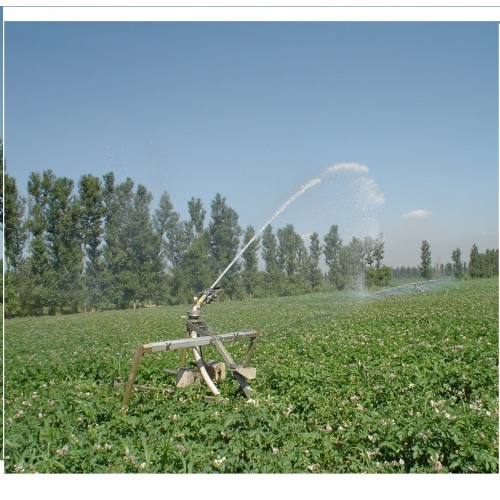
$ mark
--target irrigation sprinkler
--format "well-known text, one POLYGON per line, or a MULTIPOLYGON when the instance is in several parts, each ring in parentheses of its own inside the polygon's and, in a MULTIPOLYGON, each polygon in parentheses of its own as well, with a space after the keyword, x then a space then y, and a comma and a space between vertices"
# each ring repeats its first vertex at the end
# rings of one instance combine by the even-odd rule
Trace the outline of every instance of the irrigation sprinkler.
POLYGON ((178 370, 164 370, 177 376, 176 383, 177 387, 185 387, 198 382, 202 378, 214 396, 220 395, 215 382, 225 378, 226 367, 237 381, 246 397, 251 399, 252 389, 247 381, 256 378, 256 368, 249 366, 259 333, 254 330, 231 333, 218 334, 201 319, 201 308, 215 299, 221 288, 213 286, 202 292, 195 298, 195 302, 186 317, 186 337, 182 339, 171 340, 146 344, 139 344, 136 349, 128 379, 126 383, 121 383, 120 379, 114 378, 113 387, 125 386, 123 401, 124 405, 129 405, 132 392, 137 391, 162 390, 168 392, 168 390, 145 386, 134 385, 140 362, 145 354, 166 351, 181 350, 181 357, 178 370), (236 363, 223 343, 241 341, 250 340, 249 347, 244 360, 242 364, 236 363), (214 346, 221 356, 224 362, 205 362, 203 352, 204 346, 214 346), (196 368, 185 368, 187 349, 192 349, 196 368))
POLYGON ((450 283, 450 280, 447 278, 440 278, 442 279, 427 280, 418 282, 414 282, 387 289, 384 289, 373 293, 372 296, 382 296, 403 295, 415 293, 416 294, 420 294, 437 289, 441 287, 450 283))
MULTIPOLYGON (((139 364, 144 354, 178 349, 182 350, 180 364, 178 370, 164 370, 177 375, 177 386, 182 387, 197 382, 200 375, 214 396, 220 395, 214 381, 225 378, 225 367, 227 367, 239 384, 247 398, 251 398, 252 390, 247 381, 255 378, 257 370, 249 365, 258 336, 258 332, 253 330, 242 332, 218 334, 207 325, 201 318, 201 309, 203 305, 208 304, 216 297, 221 288, 216 286, 226 273, 264 230, 278 216, 292 203, 304 193, 322 182, 322 179, 338 172, 353 172, 359 175, 367 175, 368 167, 355 163, 342 163, 328 167, 319 177, 311 179, 289 198, 248 242, 234 258, 211 286, 198 295, 192 308, 187 314, 186 321, 186 338, 182 339, 138 345, 133 359, 130 373, 126 383, 122 383, 120 379, 114 378, 113 387, 126 386, 123 401, 128 406, 131 395, 134 390, 148 391, 156 388, 134 385, 139 364), (248 338, 251 342, 243 364, 236 364, 225 346, 225 342, 241 341, 248 338), (209 345, 214 346, 222 357, 224 363, 205 363, 202 348, 209 345), (192 349, 197 369, 189 369, 184 367, 187 349, 192 349)), ((383 202, 383 197, 374 191, 371 194, 378 204, 383 202)), ((374 183, 369 183, 373 190, 374 183)))

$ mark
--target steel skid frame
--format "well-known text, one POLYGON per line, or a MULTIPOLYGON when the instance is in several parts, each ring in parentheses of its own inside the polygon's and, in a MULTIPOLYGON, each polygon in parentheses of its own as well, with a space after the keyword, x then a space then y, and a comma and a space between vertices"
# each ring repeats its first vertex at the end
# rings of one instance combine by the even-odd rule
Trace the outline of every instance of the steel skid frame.
POLYGON ((134 391, 155 390, 163 390, 156 388, 135 385, 139 365, 144 355, 148 353, 154 353, 181 349, 181 358, 178 370, 165 370, 174 373, 178 373, 184 369, 187 349, 192 349, 196 363, 196 370, 202 377, 214 395, 220 394, 207 370, 211 363, 205 363, 203 356, 203 346, 214 346, 221 356, 225 365, 236 380, 247 398, 252 398, 252 389, 247 381, 256 378, 256 368, 249 366, 259 334, 254 330, 231 333, 218 334, 201 319, 200 311, 201 305, 208 302, 207 297, 213 298, 214 293, 208 295, 206 291, 201 294, 192 310, 188 314, 186 321, 186 338, 138 345, 133 358, 130 372, 126 384, 121 384, 118 379, 114 379, 114 387, 125 385, 125 390, 122 404, 129 405, 131 396, 134 391), (228 342, 242 341, 249 340, 249 347, 242 364, 236 363, 224 344, 228 342))

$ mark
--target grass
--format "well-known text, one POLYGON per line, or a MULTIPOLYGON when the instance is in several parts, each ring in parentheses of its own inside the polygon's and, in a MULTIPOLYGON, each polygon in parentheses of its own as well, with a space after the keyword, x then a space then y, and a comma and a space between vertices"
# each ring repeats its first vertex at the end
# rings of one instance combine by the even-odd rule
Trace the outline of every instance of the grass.
MULTIPOLYGON (((7 473, 119 473, 349 473, 370 472, 391 473, 498 472, 498 280, 462 281, 427 293, 384 297, 328 293, 297 297, 214 303, 204 308, 204 320, 218 332, 259 329, 260 336, 252 363, 257 369, 257 378, 251 384, 256 397, 246 401, 232 377, 218 383, 222 397, 209 403, 204 399, 208 389, 203 385, 176 390, 174 376, 164 373, 162 368, 177 368, 180 351, 145 356, 139 367, 138 383, 171 388, 172 393, 134 393, 129 408, 121 406, 123 391, 110 388, 113 377, 127 378, 136 344, 184 337, 186 306, 9 320, 5 326, 5 468, 7 473)), ((237 362, 243 359, 247 346, 239 343, 227 345, 237 362)), ((206 349, 207 358, 219 359, 215 350, 206 349)))

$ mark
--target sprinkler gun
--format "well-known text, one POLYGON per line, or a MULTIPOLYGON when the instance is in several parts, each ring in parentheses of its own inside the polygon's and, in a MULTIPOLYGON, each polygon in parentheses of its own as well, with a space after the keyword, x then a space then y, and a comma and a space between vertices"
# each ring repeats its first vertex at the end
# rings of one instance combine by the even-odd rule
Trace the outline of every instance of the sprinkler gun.
POLYGON ((195 298, 195 303, 192 308, 188 313, 188 318, 198 318, 201 313, 200 309, 204 304, 208 304, 216 298, 221 289, 220 287, 212 287, 206 289, 200 293, 195 298))

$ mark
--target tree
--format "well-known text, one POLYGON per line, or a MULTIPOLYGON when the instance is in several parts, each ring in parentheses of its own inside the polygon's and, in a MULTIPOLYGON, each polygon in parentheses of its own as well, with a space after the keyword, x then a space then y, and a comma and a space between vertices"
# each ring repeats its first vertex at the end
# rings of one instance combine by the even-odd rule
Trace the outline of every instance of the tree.
MULTIPOLYGON (((196 236, 200 236, 204 229, 204 223, 206 215, 206 211, 203 207, 202 199, 192 197, 188 203, 188 210, 190 215, 191 221, 191 225, 193 229, 196 236)), ((220 203, 222 198, 220 194, 216 194, 216 200, 220 203)), ((224 200, 225 203, 225 197, 224 200)))
MULTIPOLYGON (((25 210, 25 200, 19 196, 15 179, 6 173, 4 168, 4 174, 1 178, 2 184, 0 191, 2 198, 2 202, 0 206, 0 210, 2 210, 2 224, 4 240, 5 269, 3 294, 4 306, 4 312, 6 317, 11 317, 22 314, 23 310, 19 291, 22 284, 23 277, 21 272, 23 261, 23 255, 25 244, 27 240, 27 230, 23 219, 25 210)), ((0 161, 3 161, 3 143, 0 139, 0 161)), ((2 272, 3 270, 3 260, 2 262, 2 272)))
POLYGON ((29 218, 26 224, 31 235, 28 259, 29 277, 26 281, 24 291, 28 307, 37 309, 38 314, 42 314, 44 306, 48 306, 53 315, 58 307, 71 306, 74 311, 83 298, 82 272, 83 268, 83 257, 81 227, 81 212, 79 202, 73 194, 73 181, 65 177, 56 177, 50 169, 42 174, 32 173, 28 182, 29 206, 29 218))
MULTIPOLYGON (((208 230, 210 253, 213 266, 214 279, 222 273, 236 256, 239 248, 240 238, 242 231, 238 223, 238 215, 235 210, 228 206, 225 198, 221 194, 217 193, 214 199, 211 203, 211 218, 208 226, 208 230)), ((237 260, 223 278, 224 288, 227 294, 232 298, 238 296, 240 292, 240 282, 238 272, 240 268, 240 264, 237 260)))
POLYGON ((387 266, 382 265, 382 261, 384 256, 384 246, 383 235, 381 234, 375 239, 368 237, 363 240, 364 252, 364 262, 366 267, 365 272, 365 283, 368 287, 373 286, 388 286, 392 277, 392 270, 387 266), (374 262, 376 267, 372 267, 374 262))
POLYGON ((337 225, 332 225, 324 240, 323 252, 325 256, 325 261, 328 268, 328 278, 331 284, 337 289, 341 289, 342 287, 340 272, 340 254, 342 246, 342 241, 339 235, 337 225))
POLYGON ((174 268, 172 283, 172 292, 178 303, 186 302, 190 302, 197 294, 212 284, 213 274, 210 264, 208 253, 209 249, 208 242, 208 235, 205 231, 200 236, 196 237, 184 254, 180 267, 174 268))
POLYGON ((336 286, 338 290, 343 290, 354 285, 354 280, 356 264, 351 245, 343 245, 340 249, 338 259, 338 269, 336 277, 336 286))
POLYGON ((23 256, 23 253, 27 238, 27 232, 25 224, 23 220, 25 209, 26 201, 19 195, 15 179, 5 172, 3 179, 4 192, 2 209, 4 218, 2 222, 3 226, 5 263, 7 272, 11 272, 18 274, 23 256))
POLYGON ((84 296, 83 279, 82 281, 84 252, 82 248, 82 229, 81 224, 82 214, 81 207, 77 198, 73 193, 74 181, 65 177, 55 177, 48 194, 47 227, 47 239, 50 249, 50 264, 56 274, 57 290, 54 306, 59 305, 61 309, 66 306, 71 306, 72 310, 76 311, 84 296))
POLYGON ((271 296, 280 295, 282 286, 283 276, 278 260, 278 246, 276 238, 271 225, 267 225, 262 234, 262 258, 265 264, 265 274, 266 292, 271 296))
POLYGON ((131 291, 134 287, 130 270, 128 259, 130 253, 128 236, 125 229, 125 222, 130 219, 133 208, 133 182, 129 177, 121 184, 115 184, 115 175, 111 172, 103 175, 105 213, 104 236, 105 243, 103 247, 104 264, 103 275, 103 296, 117 308, 124 307, 126 302, 131 299, 131 291))
POLYGON ((87 290, 87 295, 90 306, 96 309, 102 298, 102 290, 101 275, 103 266, 101 245, 104 228, 103 224, 105 213, 104 196, 102 183, 99 178, 91 175, 83 175, 79 182, 79 201, 81 209, 81 214, 82 235, 83 243, 86 254, 85 275, 84 280, 87 290))
POLYGON ((192 198, 188 203, 190 221, 179 221, 172 226, 172 232, 169 239, 170 250, 169 254, 172 264, 172 274, 171 299, 172 303, 190 302, 194 296, 210 285, 214 275, 210 265, 210 248, 208 230, 204 228, 205 212, 201 200, 192 198))
POLYGON ((421 259, 420 276, 425 279, 431 279, 433 274, 431 263, 431 255, 430 246, 428 242, 424 240, 421 246, 421 259))
POLYGON ((384 250, 385 243, 383 240, 383 234, 380 234, 378 238, 374 241, 373 250, 373 258, 375 262, 375 265, 376 269, 379 269, 384 256, 385 251, 384 250))
POLYGON ((133 210, 130 219, 125 225, 126 234, 130 239, 130 253, 127 258, 131 264, 131 273, 135 278, 132 282, 134 286, 132 293, 133 307, 135 308, 137 302, 143 305, 145 301, 154 300, 158 302, 163 292, 164 264, 161 253, 161 240, 158 234, 153 230, 149 207, 152 200, 152 194, 142 185, 138 185, 134 198, 133 210))
POLYGON ((461 252, 459 248, 458 248, 452 252, 453 269, 454 275, 456 279, 461 279, 463 276, 463 265, 461 261, 461 252))
POLYGON ((322 275, 321 271, 319 267, 319 260, 321 256, 322 247, 320 242, 318 233, 314 232, 311 236, 310 240, 309 253, 309 280, 312 290, 316 291, 320 287, 322 280, 322 275))
POLYGON ((255 230, 253 226, 248 225, 244 234, 243 249, 247 244, 248 246, 242 255, 243 263, 242 280, 244 289, 247 295, 251 298, 254 296, 256 289, 259 289, 258 255, 258 252, 260 241, 257 237, 251 244, 250 242, 255 236, 255 230))
POLYGON ((282 269, 288 277, 290 277, 297 273, 299 269, 298 262, 299 248, 303 242, 299 235, 296 233, 292 224, 288 224, 283 228, 278 229, 277 233, 278 243, 278 261, 282 269))
POLYGON ((158 236, 160 241, 160 247, 159 252, 164 258, 167 265, 174 266, 179 264, 182 259, 183 254, 187 248, 187 244, 183 245, 179 250, 178 246, 181 240, 185 243, 185 234, 179 226, 180 222, 180 217, 178 213, 174 211, 170 198, 166 191, 161 195, 158 207, 155 211, 153 218, 153 227, 155 232, 158 236))
POLYGON ((479 252, 475 243, 470 251, 469 264, 469 274, 472 279, 482 277, 481 260, 479 256, 479 252))
POLYGON ((119 185, 115 185, 113 174, 106 174, 104 178, 104 198, 106 210, 105 237, 106 244, 103 249, 105 264, 104 282, 107 297, 118 307, 134 307, 145 302, 153 300, 158 301, 163 277, 163 262, 161 256, 161 248, 159 235, 153 230, 149 208, 152 198, 151 194, 143 185, 138 185, 135 194, 133 181, 129 178, 119 185))
POLYGON ((51 171, 44 173, 43 178, 40 174, 33 172, 30 176, 28 182, 28 219, 26 224, 29 232, 28 277, 23 290, 22 301, 31 313, 42 315, 44 308, 51 300, 54 294, 54 274, 49 265, 49 250, 46 237, 47 226, 48 196, 54 177, 51 171))
POLYGON ((365 262, 366 250, 362 240, 356 237, 353 237, 348 245, 350 257, 350 270, 347 276, 349 286, 355 289, 361 288, 364 286, 365 274, 365 262))
POLYGON ((474 244, 470 252, 469 267, 469 275, 473 278, 487 278, 499 275, 499 250, 495 249, 491 250, 487 249, 485 253, 479 253, 477 246, 474 244))
POLYGON ((278 262, 282 270, 285 271, 287 287, 283 292, 287 295, 292 295, 305 292, 307 285, 308 261, 307 250, 301 237, 296 233, 292 224, 288 224, 283 228, 277 230, 278 247, 277 252, 278 262))

